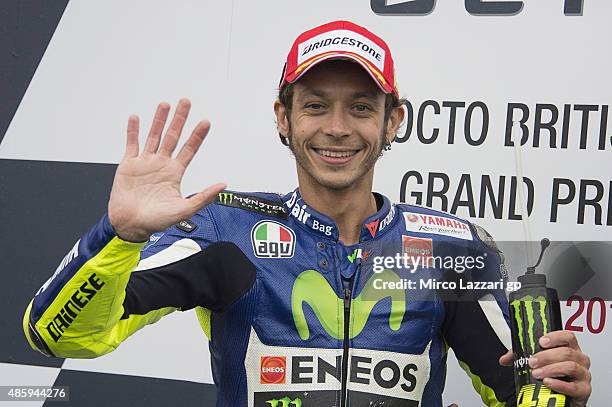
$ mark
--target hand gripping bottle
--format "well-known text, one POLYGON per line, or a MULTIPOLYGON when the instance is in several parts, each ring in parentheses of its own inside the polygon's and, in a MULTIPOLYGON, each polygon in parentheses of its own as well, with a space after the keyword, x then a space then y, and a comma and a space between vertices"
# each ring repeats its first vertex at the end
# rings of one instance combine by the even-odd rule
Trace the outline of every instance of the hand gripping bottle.
POLYGON ((540 256, 535 266, 527 268, 527 273, 517 278, 522 288, 509 294, 512 344, 515 358, 514 367, 516 391, 518 395, 517 407, 571 407, 571 401, 566 395, 557 393, 546 386, 539 380, 533 378, 528 363, 529 357, 543 349, 539 345, 539 339, 549 332, 562 329, 562 323, 558 295, 555 289, 546 286, 546 276, 542 274, 536 274, 535 269, 540 263, 544 252, 551 242, 547 239, 542 239, 540 256))

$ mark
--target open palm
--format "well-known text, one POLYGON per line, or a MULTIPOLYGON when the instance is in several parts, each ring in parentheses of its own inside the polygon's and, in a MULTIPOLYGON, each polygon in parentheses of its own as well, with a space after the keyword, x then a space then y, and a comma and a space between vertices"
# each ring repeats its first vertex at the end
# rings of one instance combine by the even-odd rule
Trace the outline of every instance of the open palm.
POLYGON ((172 157, 190 110, 190 103, 188 99, 180 99, 173 118, 163 138, 162 134, 170 109, 168 103, 159 103, 143 151, 140 152, 138 141, 139 129, 139 117, 131 116, 128 121, 126 153, 116 171, 108 207, 109 219, 118 235, 124 240, 136 242, 147 240, 152 233, 163 230, 181 220, 189 218, 200 209, 211 202, 217 194, 225 188, 225 184, 215 184, 188 198, 183 197, 180 190, 181 181, 187 167, 199 149, 210 128, 208 120, 199 122, 176 156, 172 157))

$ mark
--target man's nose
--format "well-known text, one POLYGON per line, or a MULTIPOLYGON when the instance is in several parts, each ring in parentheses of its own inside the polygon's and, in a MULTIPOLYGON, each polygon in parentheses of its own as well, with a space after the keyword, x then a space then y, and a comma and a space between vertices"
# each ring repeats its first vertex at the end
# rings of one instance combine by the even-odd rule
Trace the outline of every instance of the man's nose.
POLYGON ((352 131, 350 124, 350 119, 349 114, 346 110, 341 107, 333 107, 330 111, 327 120, 325 128, 325 132, 330 135, 336 137, 342 137, 350 135, 352 131))

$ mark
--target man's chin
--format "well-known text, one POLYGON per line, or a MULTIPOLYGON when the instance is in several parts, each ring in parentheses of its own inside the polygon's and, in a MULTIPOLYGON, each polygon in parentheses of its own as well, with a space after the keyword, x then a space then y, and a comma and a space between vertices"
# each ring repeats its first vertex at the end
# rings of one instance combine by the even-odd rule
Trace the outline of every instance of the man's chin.
POLYGON ((347 176, 339 177, 329 176, 327 177, 319 177, 315 178, 318 184, 323 187, 331 190, 339 192, 347 190, 352 188, 355 186, 357 179, 353 177, 345 177, 347 176))
POLYGON ((297 163, 303 172, 311 181, 316 186, 339 192, 355 188, 358 183, 362 182, 367 175, 367 171, 363 171, 363 167, 370 167, 367 162, 352 163, 352 165, 340 166, 328 166, 308 160, 299 160, 296 156, 297 163), (307 163, 307 165, 302 165, 302 163, 307 163))

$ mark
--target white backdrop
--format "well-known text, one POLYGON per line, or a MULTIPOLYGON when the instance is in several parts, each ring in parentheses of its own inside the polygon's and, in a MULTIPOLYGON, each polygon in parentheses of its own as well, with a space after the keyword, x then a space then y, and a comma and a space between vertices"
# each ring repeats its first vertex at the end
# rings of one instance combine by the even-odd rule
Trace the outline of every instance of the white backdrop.
MULTIPOLYGON (((222 180, 235 190, 288 191, 296 184, 293 159, 278 141, 272 109, 283 61, 294 37, 304 30, 334 19, 351 19, 385 38, 394 53, 401 96, 408 97, 414 112, 411 129, 379 163, 374 188, 399 201, 404 173, 415 170, 424 178, 421 186, 412 177, 405 186, 406 202, 415 203, 415 192, 425 193, 430 172, 448 175, 448 211, 455 198, 469 200, 467 184, 459 185, 463 173, 470 177, 476 220, 500 240, 537 240, 544 236, 557 240, 612 240, 611 126, 606 120, 611 94, 609 39, 612 35, 612 4, 606 0, 585 0, 583 15, 563 15, 564 0, 526 1, 521 11, 512 15, 478 16, 469 14, 461 1, 438 3, 429 15, 376 15, 368 0, 252 1, 209 1, 111 0, 101 3, 71 0, 0 148, 0 158, 106 163, 117 163, 122 154, 127 116, 133 113, 141 115, 141 129, 147 129, 158 101, 176 102, 182 95, 192 99, 193 111, 186 129, 203 117, 212 120, 212 132, 183 182, 185 194, 222 180), (510 220, 510 178, 526 177, 533 182, 533 209, 527 221, 510 220), (500 217, 496 219, 488 201, 479 217, 482 174, 489 176, 494 186, 505 176, 505 198, 500 217), (575 185, 575 197, 559 207, 556 221, 551 221, 554 179, 568 179, 575 185), (533 139, 537 104, 546 104, 539 121, 547 124, 553 117, 552 109, 558 111, 553 149, 549 130, 542 130, 538 148, 533 139), (523 104, 530 114, 524 124, 530 133, 525 145, 517 147, 505 146, 507 126, 518 146, 522 133, 520 125, 524 112, 515 107, 508 126, 508 104, 523 104), (484 109, 489 116, 486 137, 481 145, 468 145, 464 133, 468 108, 472 103, 470 132, 474 140, 482 134, 484 109), (601 209, 600 220, 594 207, 583 208, 584 220, 579 223, 580 203, 597 196, 601 209), (453 145, 449 143, 450 102, 463 102, 456 110, 453 145), (429 145, 419 140, 431 138, 435 128, 439 137, 429 145), (567 148, 561 148, 563 135, 567 134, 567 148), (440 105, 439 115, 431 106, 440 105)), ((62 367, 211 382, 204 339, 192 314, 172 316, 136 335, 113 354, 91 361, 67 361, 62 367), (153 347, 159 356, 154 365, 144 363, 153 347)), ((612 377, 612 361, 603 357, 612 336, 610 323, 597 334, 587 332, 585 312, 575 322, 586 329, 579 336, 584 349, 593 357, 593 405, 605 405, 612 392, 606 386, 612 377)), ((450 360, 445 401, 467 406, 479 404, 464 373, 450 360)), ((569 181, 564 181, 557 197, 567 198, 569 181)), ((562 306, 566 320, 578 307, 562 306)), ((457 215, 470 217, 468 207, 458 208, 457 215)), ((516 213, 521 213, 521 201, 517 188, 516 213)), ((442 187, 442 177, 436 178, 434 189, 442 187)), ((435 198, 432 207, 442 208, 440 199, 435 198)), ((388 5, 411 2, 387 1, 388 5)))

